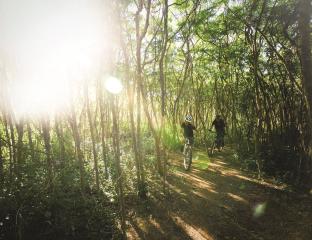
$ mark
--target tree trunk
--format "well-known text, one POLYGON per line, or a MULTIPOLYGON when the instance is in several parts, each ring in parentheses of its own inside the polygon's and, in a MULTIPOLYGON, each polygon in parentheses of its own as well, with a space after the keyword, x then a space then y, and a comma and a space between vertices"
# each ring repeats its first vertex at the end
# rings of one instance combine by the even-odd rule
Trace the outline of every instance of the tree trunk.
POLYGON ((128 53, 124 42, 122 36, 121 37, 122 47, 123 53, 125 60, 126 76, 129 76, 126 81, 126 86, 128 98, 128 105, 129 113, 128 111, 131 129, 132 147, 133 148, 135 164, 136 168, 137 184, 137 190, 139 197, 143 198, 143 199, 147 197, 146 194, 147 190, 146 188, 146 184, 143 180, 141 176, 145 176, 142 173, 142 160, 139 153, 137 144, 136 129, 134 119, 134 95, 135 87, 136 85, 131 86, 130 81, 131 81, 130 72, 130 66, 128 53))
POLYGON ((3 169, 4 164, 3 149, 4 144, 3 143, 2 132, 0 132, 0 186, 2 185, 4 178, 4 170, 3 172, 4 167, 3 169))
POLYGON ((103 88, 101 80, 99 80, 98 85, 97 94, 97 98, 99 102, 100 115, 101 133, 101 139, 102 155, 104 166, 105 175, 105 179, 108 179, 108 168, 107 155, 107 151, 105 139, 105 128, 104 109, 103 92, 103 88))
POLYGON ((84 159, 83 154, 81 148, 81 140, 79 132, 78 126, 74 109, 74 107, 72 104, 71 111, 71 116, 69 120, 70 124, 72 129, 75 146, 76 153, 79 166, 80 176, 80 182, 82 194, 84 193, 86 189, 85 176, 84 159))
POLYGON ((312 188, 312 119, 311 121, 312 115, 312 64, 311 41, 311 17, 312 11, 311 0, 299 0, 299 20, 298 22, 300 38, 300 51, 301 59, 302 77, 303 77, 302 81, 304 88, 309 110, 308 123, 309 138, 307 144, 308 147, 307 152, 307 158, 304 162, 303 182, 308 185, 307 188, 312 188))
MULTIPOLYGON (((164 8, 163 12, 164 20, 164 33, 162 39, 162 43, 163 41, 162 47, 161 54, 159 62, 159 80, 161 92, 161 121, 159 135, 158 140, 159 138, 160 143, 158 143, 158 148, 159 146, 160 148, 162 139, 164 127, 165 115, 166 110, 165 101, 166 91, 165 87, 166 83, 165 84, 164 67, 164 62, 165 54, 167 50, 168 34, 168 0, 164 0, 164 8)), ((166 196, 167 190, 167 158, 164 146, 163 147, 162 151, 158 150, 157 152, 161 151, 163 154, 163 158, 164 162, 163 167, 163 191, 166 196)))
POLYGON ((42 122, 42 127, 43 135, 45 150, 47 164, 48 174, 47 179, 49 188, 53 189, 53 164, 51 146, 51 142, 50 129, 50 125, 49 120, 45 119, 43 119, 42 122))
POLYGON ((85 97, 87 112, 88 121, 89 125, 90 133, 91 133, 92 149, 93 158, 95 175, 96 185, 96 189, 98 192, 100 187, 99 182, 99 178, 98 161, 96 147, 96 146, 95 127, 93 123, 92 115, 90 107, 88 90, 88 86, 86 84, 84 89, 85 93, 85 97))
POLYGON ((126 236, 126 227, 125 216, 126 218, 125 211, 124 199, 123 186, 123 178, 121 166, 120 161, 120 149, 119 136, 118 115, 118 110, 115 108, 118 108, 118 102, 116 103, 117 99, 113 96, 111 96, 111 105, 113 121, 113 140, 115 155, 115 162, 117 177, 118 192, 119 200, 120 211, 121 223, 121 228, 124 236, 126 236))
POLYGON ((9 152, 9 172, 10 180, 12 180, 13 174, 13 149, 10 135, 9 130, 9 128, 7 120, 7 116, 8 115, 4 114, 4 124, 6 139, 9 152))
POLYGON ((21 176, 21 172, 20 168, 25 164, 25 162, 23 158, 23 145, 24 127, 24 123, 23 119, 20 119, 19 123, 16 124, 17 134, 18 139, 17 140, 17 147, 16 149, 17 155, 16 159, 17 157, 16 173, 20 181, 21 176))
POLYGON ((55 129, 59 145, 59 159, 61 166, 64 166, 65 164, 65 154, 66 156, 65 142, 64 138, 63 127, 59 117, 56 117, 55 120, 55 129))
POLYGON ((12 164, 13 171, 16 175, 17 165, 16 167, 17 161, 16 162, 17 158, 16 144, 15 139, 15 131, 14 129, 12 117, 9 114, 8 117, 8 121, 10 132, 11 143, 12 151, 12 161, 13 159, 12 164))
POLYGON ((37 161, 36 160, 35 156, 35 152, 34 145, 32 137, 32 131, 29 121, 27 124, 27 128, 28 142, 30 153, 32 163, 33 162, 37 161))
MULTIPOLYGON (((149 21, 151 5, 151 0, 147 0, 146 16, 144 28, 142 33, 140 33, 140 14, 143 9, 143 1, 141 0, 137 11, 135 16, 136 32, 136 49, 137 71, 137 93, 138 103, 140 100, 140 94, 142 98, 143 109, 146 117, 148 121, 149 126, 155 141, 156 163, 156 167, 159 173, 162 173, 163 170, 161 166, 160 149, 160 144, 159 137, 156 132, 155 128, 151 119, 147 104, 147 97, 144 86, 142 78, 142 68, 141 55, 142 41, 146 34, 149 25, 149 21)), ((137 143, 140 155, 140 139, 141 138, 137 137, 137 143)), ((140 104, 136 103, 138 104, 138 114, 140 114, 140 104)), ((140 130, 139 125, 137 128, 138 135, 139 137, 140 130)), ((142 173, 144 173, 143 168, 142 173)), ((143 167, 143 163, 141 167, 143 167)))

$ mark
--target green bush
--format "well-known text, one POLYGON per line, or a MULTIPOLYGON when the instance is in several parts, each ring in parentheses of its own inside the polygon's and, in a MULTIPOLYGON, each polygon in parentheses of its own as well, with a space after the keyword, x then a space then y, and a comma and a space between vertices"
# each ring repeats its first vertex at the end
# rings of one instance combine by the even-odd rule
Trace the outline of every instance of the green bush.
POLYGON ((163 143, 165 146, 166 147, 171 150, 175 150, 175 151, 180 149, 182 144, 181 140, 180 140, 177 126, 167 125, 163 130, 163 143))
POLYGON ((66 166, 61 174, 54 179, 54 185, 53 189, 47 189, 45 181, 42 177, 42 168, 35 171, 32 165, 32 172, 26 168, 26 172, 21 180, 16 179, 10 182, 4 182, 3 186, 0 191, 0 239, 22 239, 26 240, 53 239, 112 239, 120 234, 115 220, 117 211, 116 203, 111 201, 109 196, 105 193, 101 192, 95 193, 90 190, 81 195, 79 180, 75 166, 66 166))

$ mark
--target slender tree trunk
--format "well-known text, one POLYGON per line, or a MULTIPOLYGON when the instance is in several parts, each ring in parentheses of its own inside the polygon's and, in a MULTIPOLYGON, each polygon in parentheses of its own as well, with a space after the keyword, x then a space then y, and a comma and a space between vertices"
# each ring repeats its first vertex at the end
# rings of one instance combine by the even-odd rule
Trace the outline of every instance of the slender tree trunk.
POLYGON ((49 188, 53 189, 53 168, 54 166, 52 156, 51 143, 50 128, 50 124, 48 119, 43 119, 42 122, 42 130, 44 143, 45 149, 46 159, 47 163, 48 175, 47 177, 49 188))
POLYGON ((8 123, 7 120, 7 116, 8 115, 4 114, 4 124, 6 139, 9 152, 9 172, 10 180, 12 180, 13 172, 13 155, 12 144, 10 136, 8 123))
POLYGON ((142 164, 140 156, 137 145, 136 130, 134 119, 134 95, 135 85, 134 83, 131 87, 130 80, 131 82, 130 71, 130 66, 128 53, 124 42, 122 36, 121 38, 123 54, 125 59, 126 76, 129 76, 126 82, 126 86, 128 98, 129 119, 130 121, 131 130, 132 146, 134 154, 134 158, 135 162, 137 179, 137 188, 138 194, 142 199, 146 198, 146 184, 142 179, 142 170, 141 168, 142 164))
POLYGON ((101 133, 101 139, 102 155, 104 166, 105 175, 105 179, 108 179, 108 168, 107 155, 107 151, 105 139, 105 128, 104 109, 103 92, 103 88, 101 80, 99 80, 98 85, 97 93, 98 97, 97 96, 99 103, 100 115, 101 133))
POLYGON ((165 116, 165 95, 166 97, 165 89, 165 85, 164 66, 164 62, 165 54, 167 50, 168 34, 168 0, 164 0, 163 19, 164 17, 164 32, 162 38, 162 46, 160 58, 159 63, 159 80, 161 92, 161 115, 164 116, 165 116))
POLYGON ((0 132, 0 186, 1 186, 4 180, 4 163, 3 148, 4 144, 3 143, 2 132, 0 132))
POLYGON ((17 155, 16 159, 17 157, 16 173, 20 181, 21 175, 21 169, 20 169, 24 164, 25 162, 23 158, 23 145, 24 127, 24 123, 23 119, 20 119, 18 123, 16 124, 17 134, 17 147, 16 149, 17 155))
MULTIPOLYGON (((137 101, 136 105, 137 109, 137 116, 136 114, 137 119, 136 138, 136 142, 138 157, 138 168, 141 182, 145 182, 144 170, 144 166, 142 162, 142 158, 141 129, 141 86, 140 86, 142 75, 141 51, 141 48, 142 40, 146 34, 147 26, 145 26, 142 35, 140 32, 140 14, 143 9, 143 0, 140 0, 139 3, 138 9, 135 15, 136 37, 136 79, 137 101)), ((149 2, 149 7, 150 5, 150 0, 149 2)), ((148 16, 149 14, 149 9, 148 11, 148 16)))
POLYGON ((123 176, 120 161, 120 147, 119 138, 118 113, 118 102, 116 103, 117 99, 113 96, 111 96, 111 105, 113 121, 113 140, 115 155, 115 162, 117 177, 118 192, 120 209, 121 225, 122 231, 124 236, 126 236, 126 226, 125 217, 126 219, 125 210, 124 200, 123 183, 123 176))
POLYGON ((28 143, 31 157, 31 161, 34 162, 36 161, 35 155, 34 142, 33 144, 32 134, 32 130, 29 122, 27 123, 27 127, 28 143))
MULTIPOLYGON (((146 16, 144 28, 142 33, 140 33, 140 14, 143 9, 143 1, 141 0, 139 4, 139 7, 137 11, 135 16, 136 32, 136 49, 137 71, 137 96, 139 101, 140 94, 142 98, 143 109, 146 117, 148 121, 149 126, 155 141, 156 161, 156 167, 159 173, 162 173, 163 171, 161 163, 160 141, 154 126, 148 109, 147 102, 147 97, 144 86, 142 78, 142 68, 141 55, 142 41, 146 34, 149 25, 149 21, 151 5, 151 0, 148 0, 146 6, 146 16)), ((140 153, 140 138, 137 137, 137 144, 140 153)), ((140 105, 138 105, 138 112, 140 115, 140 105)), ((139 126, 137 126, 137 132, 140 132, 139 126)), ((144 171, 142 168, 142 174, 144 171)), ((141 167, 143 168, 143 163, 141 167)))
POLYGON ((75 146, 76 153, 79 166, 80 176, 80 182, 82 194, 84 193, 86 189, 85 176, 84 160, 83 153, 81 149, 81 140, 79 132, 78 126, 74 109, 74 106, 72 106, 71 111, 71 115, 69 121, 72 129, 75 146))
POLYGON ((15 131, 14 129, 12 117, 9 114, 8 116, 8 121, 10 132, 11 143, 12 151, 12 157, 13 163, 12 161, 13 170, 14 174, 16 174, 17 154, 16 146, 15 135, 15 131))
POLYGON ((136 86, 137 94, 136 103, 137 107, 136 112, 137 110, 136 121, 137 125, 136 130, 136 142, 138 157, 138 168, 140 176, 140 181, 144 181, 144 168, 143 170, 144 165, 142 163, 142 150, 141 131, 141 100, 140 87, 137 79, 136 86), (143 176, 143 180, 142 178, 143 176))
POLYGON ((63 130, 62 122, 61 122, 59 117, 56 117, 55 120, 55 129, 59 145, 59 159, 62 167, 63 166, 65 165, 65 157, 66 153, 65 142, 63 130))
POLYGON ((85 98, 87 111, 87 115, 88 119, 89 127, 91 135, 92 146, 92 150, 94 165, 95 176, 96 184, 96 190, 99 191, 100 186, 99 182, 99 178, 98 161, 96 147, 96 146, 95 127, 93 123, 92 115, 90 107, 88 90, 88 86, 86 84, 84 89, 85 93, 85 98))
POLYGON ((306 182, 308 188, 312 188, 312 64, 311 41, 311 17, 312 11, 311 0, 299 0, 299 22, 298 20, 300 39, 300 48, 301 60, 302 74, 303 80, 302 80, 308 105, 309 110, 308 123, 309 138, 307 143, 308 147, 307 154, 308 152, 308 159, 306 159, 304 166, 304 172, 303 174, 304 182, 306 182))
MULTIPOLYGON (((164 69, 164 62, 165 54, 167 50, 168 34, 168 0, 165 0, 164 3, 163 15, 164 19, 164 32, 162 40, 163 43, 162 46, 161 54, 159 62, 159 80, 161 92, 161 122, 160 126, 159 137, 158 138, 161 143, 162 139, 164 127, 165 115, 166 110, 165 101, 165 99, 166 95, 164 69)), ((161 150, 160 150, 163 154, 164 163, 163 166, 163 191, 166 196, 167 190, 167 159, 165 147, 163 146, 162 152, 161 150)))

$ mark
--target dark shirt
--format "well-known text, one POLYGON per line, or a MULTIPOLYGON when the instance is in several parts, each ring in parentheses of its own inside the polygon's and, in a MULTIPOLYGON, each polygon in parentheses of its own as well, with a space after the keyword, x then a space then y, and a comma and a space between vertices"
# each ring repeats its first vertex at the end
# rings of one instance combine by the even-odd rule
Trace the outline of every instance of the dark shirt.
POLYGON ((196 127, 190 123, 183 122, 181 125, 181 126, 184 130, 184 137, 188 138, 192 138, 194 137, 193 130, 196 130, 196 127))
POLYGON ((225 128, 225 123, 223 119, 216 119, 212 122, 212 126, 214 126, 216 131, 219 132, 224 132, 225 128))

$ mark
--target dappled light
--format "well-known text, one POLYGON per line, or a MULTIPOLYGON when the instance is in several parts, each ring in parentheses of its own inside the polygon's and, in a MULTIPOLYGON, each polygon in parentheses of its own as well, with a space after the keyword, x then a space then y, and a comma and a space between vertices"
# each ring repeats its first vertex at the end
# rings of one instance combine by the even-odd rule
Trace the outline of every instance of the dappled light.
POLYGON ((214 238, 209 235, 208 234, 208 233, 199 229, 198 229, 191 225, 186 223, 181 217, 177 216, 173 216, 173 220, 189 235, 190 239, 203 240, 214 240, 214 238))
POLYGON ((178 172, 174 174, 181 177, 185 177, 186 180, 191 182, 193 187, 196 188, 203 188, 208 190, 214 193, 218 193, 214 190, 214 184, 212 183, 210 183, 206 180, 199 177, 195 175, 191 175, 187 173, 178 172))
POLYGON ((260 217, 265 214, 266 208, 267 203, 261 203, 257 204, 254 208, 253 212, 253 216, 257 218, 260 217))
POLYGON ((227 195, 236 201, 243 202, 241 203, 248 204, 248 201, 247 201, 243 198, 235 194, 231 193, 227 193, 227 195))

